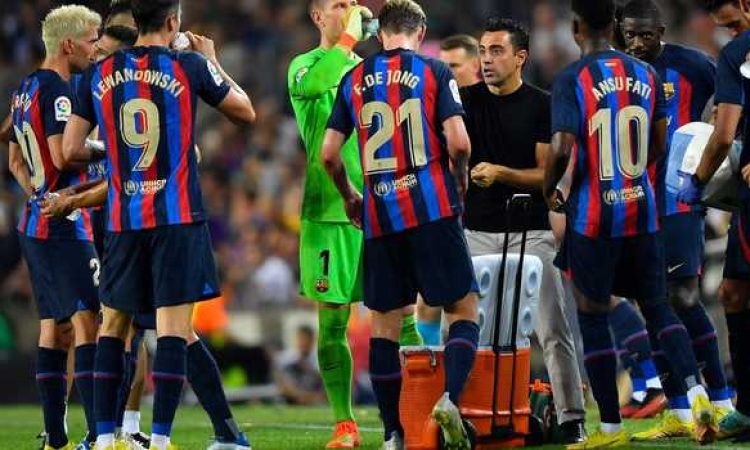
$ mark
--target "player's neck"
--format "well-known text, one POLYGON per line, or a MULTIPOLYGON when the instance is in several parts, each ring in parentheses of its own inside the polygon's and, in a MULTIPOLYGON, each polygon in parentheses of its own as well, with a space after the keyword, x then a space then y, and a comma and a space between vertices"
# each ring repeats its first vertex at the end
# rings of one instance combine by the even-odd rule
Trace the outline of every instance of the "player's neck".
POLYGON ((511 76, 504 82, 500 85, 487 85, 489 91, 493 94, 497 96, 506 96, 514 93, 523 86, 523 81, 520 72, 511 76))
POLYGON ((581 49, 584 56, 600 52, 607 51, 611 50, 612 48, 610 41, 607 37, 602 36, 599 36, 584 40, 581 44, 581 49))
POLYGON ((393 35, 385 35, 383 39, 383 50, 387 51, 399 49, 403 49, 407 50, 416 51, 416 49, 412 38, 406 35, 400 34, 395 34, 393 35))
POLYGON ((68 62, 66 58, 62 56, 47 56, 44 60, 39 69, 44 69, 53 71, 57 73, 67 82, 70 78, 70 68, 68 62))
POLYGON ((138 38, 134 45, 135 46, 141 46, 148 47, 152 46, 169 47, 171 42, 168 36, 164 33, 156 32, 158 33, 152 33, 141 35, 139 34, 138 38))

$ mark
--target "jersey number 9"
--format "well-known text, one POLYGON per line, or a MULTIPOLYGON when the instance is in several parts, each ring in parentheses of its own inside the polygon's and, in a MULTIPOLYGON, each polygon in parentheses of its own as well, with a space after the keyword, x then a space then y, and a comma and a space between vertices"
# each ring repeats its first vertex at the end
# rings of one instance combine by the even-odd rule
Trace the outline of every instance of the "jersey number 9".
POLYGON ((616 119, 615 137, 612 136, 612 119, 613 111, 609 108, 598 110, 589 121, 589 136, 597 135, 600 155, 600 179, 606 181, 614 179, 614 169, 615 163, 612 159, 617 159, 617 166, 621 174, 627 179, 633 179, 641 177, 644 173, 648 163, 649 127, 649 117, 647 111, 641 106, 630 105, 623 108, 617 112, 616 119), (636 139, 637 153, 633 152, 633 138, 634 134, 636 139), (613 152, 613 145, 615 146, 617 153, 613 152))
POLYGON ((154 160, 160 142, 160 120, 158 108, 151 100, 137 98, 128 101, 120 109, 121 132, 123 139, 128 146, 140 149, 142 152, 132 170, 137 172, 149 170, 154 160))

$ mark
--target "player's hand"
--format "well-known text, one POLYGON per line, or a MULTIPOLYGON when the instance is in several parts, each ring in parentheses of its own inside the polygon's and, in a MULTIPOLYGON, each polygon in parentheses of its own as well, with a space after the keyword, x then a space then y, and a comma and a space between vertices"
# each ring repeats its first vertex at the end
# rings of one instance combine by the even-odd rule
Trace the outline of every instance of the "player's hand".
POLYGON ((63 218, 68 216, 76 209, 72 202, 72 198, 68 194, 63 191, 59 191, 58 196, 46 198, 40 201, 41 212, 45 217, 52 218, 63 218))
POLYGON ((677 196, 678 201, 688 204, 696 204, 700 202, 702 198, 703 190, 705 186, 704 184, 699 182, 696 175, 690 175, 680 172, 683 180, 682 188, 678 191, 677 196))
POLYGON ((554 189, 545 199, 550 210, 551 211, 557 213, 563 213, 564 209, 565 201, 563 193, 558 189, 554 189))
POLYGON ((185 34, 190 42, 192 50, 201 54, 211 61, 216 61, 216 53, 213 39, 200 35, 195 34, 189 31, 188 30, 185 34))
POLYGON ((365 6, 358 5, 350 8, 344 18, 345 29, 344 33, 348 35, 356 41, 358 42, 367 38, 364 22, 373 19, 373 13, 365 6))
POLYGON ((483 162, 474 167, 471 171, 471 179, 473 183, 482 188, 487 188, 499 181, 501 168, 500 166, 495 165, 483 162))
POLYGON ((749 186, 750 184, 750 163, 742 168, 741 173, 743 179, 749 186))
POLYGON ((363 198, 360 193, 355 191, 350 197, 345 200, 345 207, 346 213, 352 224, 358 229, 362 229, 363 205, 363 198))

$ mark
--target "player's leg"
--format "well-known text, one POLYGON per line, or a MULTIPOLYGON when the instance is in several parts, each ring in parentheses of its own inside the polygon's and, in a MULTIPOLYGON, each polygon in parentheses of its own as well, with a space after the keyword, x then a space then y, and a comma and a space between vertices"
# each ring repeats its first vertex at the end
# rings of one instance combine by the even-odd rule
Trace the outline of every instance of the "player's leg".
POLYGON ((442 309, 428 306, 420 296, 417 301, 416 310, 417 329, 425 345, 432 346, 440 345, 441 341, 441 327, 442 309))
POLYGON ((627 239, 628 244, 625 248, 625 254, 618 267, 618 273, 633 275, 617 277, 616 289, 621 292, 626 292, 638 300, 641 311, 646 321, 649 331, 656 336, 677 382, 686 390, 692 410, 696 428, 696 439, 703 444, 715 438, 717 427, 716 419, 705 389, 700 382, 701 378, 689 336, 685 327, 679 320, 667 299, 665 260, 662 236, 656 234, 639 236, 627 239))
POLYGON ((127 398, 124 411, 122 432, 133 436, 137 435, 145 437, 147 441, 149 437, 140 432, 140 416, 141 402, 145 388, 145 376, 148 371, 149 359, 147 348, 145 341, 141 340, 140 344, 132 349, 136 353, 131 353, 131 364, 130 369, 136 369, 133 373, 130 391, 127 398))
POLYGON ((618 346, 626 352, 626 358, 631 362, 630 373, 633 389, 631 400, 625 407, 621 408, 621 415, 625 418, 633 417, 638 418, 653 417, 663 409, 665 401, 662 388, 654 361, 648 333, 645 325, 634 305, 625 299, 613 298, 613 306, 609 316, 610 326, 618 346))
POLYGON ((75 338, 74 342, 75 348, 75 385, 83 405, 89 432, 86 438, 88 442, 94 442, 96 437, 96 419, 94 413, 94 366, 96 350, 96 342, 98 331, 98 315, 92 311, 85 310, 78 312, 72 316, 71 321, 74 331, 75 338))
POLYGON ((301 295, 318 303, 318 335, 317 356, 326 393, 333 412, 336 425, 333 435, 327 446, 331 448, 352 448, 359 445, 360 440, 352 409, 352 358, 347 335, 351 302, 363 299, 362 276, 362 235, 360 231, 348 224, 334 224, 303 221, 300 241, 301 295))
POLYGON ((400 307, 386 312, 372 310, 372 331, 370 343, 370 356, 369 360, 371 380, 384 428, 384 441, 394 439, 394 434, 403 439, 404 432, 400 419, 399 403, 402 379, 399 355, 399 340, 401 327, 402 313, 400 307))
POLYGON ((136 330, 134 326, 131 326, 125 344, 125 368, 123 374, 123 378, 118 395, 118 412, 116 429, 122 431, 126 403, 130 394, 134 373, 135 375, 135 366, 134 362, 137 361, 138 347, 139 342, 134 342, 136 330))
POLYGON ((442 307, 449 325, 449 329, 444 351, 445 393, 434 406, 432 414, 440 426, 447 448, 468 448, 468 438, 462 422, 458 408, 461 394, 474 364, 479 338, 477 285, 465 235, 458 220, 452 218, 437 221, 422 226, 409 235, 408 246, 409 254, 413 255, 409 272, 415 275, 417 288, 429 306, 442 307))

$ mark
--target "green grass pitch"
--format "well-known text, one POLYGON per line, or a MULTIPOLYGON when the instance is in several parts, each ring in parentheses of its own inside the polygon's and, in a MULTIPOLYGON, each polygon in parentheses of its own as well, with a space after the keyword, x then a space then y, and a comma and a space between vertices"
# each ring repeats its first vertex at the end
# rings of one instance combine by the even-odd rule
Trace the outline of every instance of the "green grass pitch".
MULTIPOLYGON (((234 412, 243 429, 249 433, 255 450, 290 450, 323 449, 330 434, 331 415, 326 407, 310 408, 279 406, 234 406, 234 412)), ((37 406, 0 406, 0 449, 35 450, 39 443, 34 438, 41 429, 41 412, 37 406)), ((211 434, 211 425, 201 408, 189 407, 178 410, 173 439, 181 450, 204 450, 211 434)), ((376 410, 369 408, 358 408, 355 412, 363 432, 363 450, 378 449, 382 441, 382 434, 376 410)), ((706 450, 716 448, 742 448, 736 444, 726 443, 700 447, 686 439, 660 441, 650 444, 635 443, 632 447, 644 449, 680 449, 701 448, 706 450)), ((71 405, 68 415, 69 432, 72 438, 81 438, 84 428, 83 412, 78 405, 71 405)), ((642 430, 653 424, 652 419, 627 422, 628 431, 642 430)), ((144 414, 142 422, 145 427, 149 422, 149 414, 144 414)), ((590 423, 594 426, 597 417, 591 417, 590 423)), ((542 447, 548 449, 563 448, 559 446, 542 447)))

